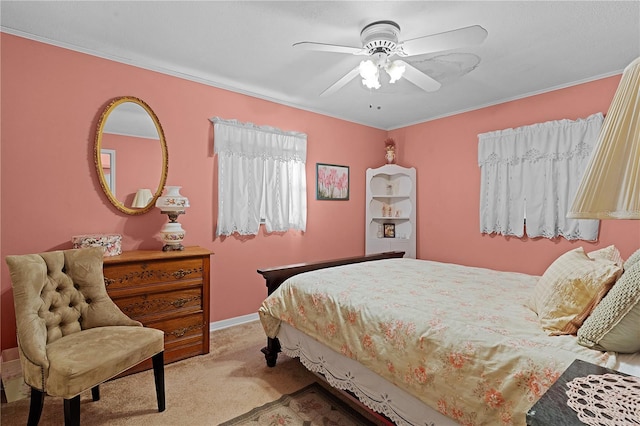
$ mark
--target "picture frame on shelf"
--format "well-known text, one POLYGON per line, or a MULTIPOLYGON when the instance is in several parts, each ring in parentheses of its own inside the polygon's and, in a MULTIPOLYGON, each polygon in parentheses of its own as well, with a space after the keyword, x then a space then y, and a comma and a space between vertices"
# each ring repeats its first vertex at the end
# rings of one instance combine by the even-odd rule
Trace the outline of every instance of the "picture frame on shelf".
POLYGON ((393 223, 385 223, 383 224, 384 228, 384 238, 395 238, 395 224, 393 223))
POLYGON ((349 200, 349 166, 320 163, 316 163, 316 200, 331 200, 344 201, 349 200))

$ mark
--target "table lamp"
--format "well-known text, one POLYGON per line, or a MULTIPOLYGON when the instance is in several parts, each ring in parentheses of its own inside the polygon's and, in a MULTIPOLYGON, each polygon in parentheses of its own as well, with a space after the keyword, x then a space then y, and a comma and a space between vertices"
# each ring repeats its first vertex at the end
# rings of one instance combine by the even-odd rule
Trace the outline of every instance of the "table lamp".
POLYGON ((182 243, 186 233, 182 227, 177 221, 178 216, 185 213, 185 209, 190 206, 188 198, 181 195, 180 192, 181 186, 165 186, 165 195, 158 198, 156 202, 156 207, 160 209, 162 214, 167 214, 169 218, 169 222, 167 222, 160 232, 162 239, 165 244, 162 249, 164 251, 169 251, 184 250, 182 243))

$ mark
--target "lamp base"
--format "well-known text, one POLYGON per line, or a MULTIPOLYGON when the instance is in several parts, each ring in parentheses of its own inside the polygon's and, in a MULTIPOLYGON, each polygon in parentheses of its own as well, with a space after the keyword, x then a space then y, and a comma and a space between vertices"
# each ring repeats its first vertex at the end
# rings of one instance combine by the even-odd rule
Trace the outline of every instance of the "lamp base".
POLYGON ((165 244, 162 249, 163 252, 172 251, 182 251, 184 250, 184 246, 181 244, 165 244))
POLYGON ((183 229, 180 223, 176 222, 170 222, 166 223, 160 233, 162 240, 165 244, 162 249, 164 251, 179 251, 184 250, 182 243, 185 237, 186 232, 183 229))

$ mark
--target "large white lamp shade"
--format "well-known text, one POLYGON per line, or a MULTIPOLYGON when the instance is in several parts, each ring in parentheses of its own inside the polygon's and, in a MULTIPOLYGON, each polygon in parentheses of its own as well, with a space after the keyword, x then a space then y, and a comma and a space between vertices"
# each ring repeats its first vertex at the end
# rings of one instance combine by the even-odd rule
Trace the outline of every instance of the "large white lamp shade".
POLYGON ((571 218, 602 219, 640 219, 640 57, 626 67, 607 114, 593 152, 572 205, 567 216, 571 218))

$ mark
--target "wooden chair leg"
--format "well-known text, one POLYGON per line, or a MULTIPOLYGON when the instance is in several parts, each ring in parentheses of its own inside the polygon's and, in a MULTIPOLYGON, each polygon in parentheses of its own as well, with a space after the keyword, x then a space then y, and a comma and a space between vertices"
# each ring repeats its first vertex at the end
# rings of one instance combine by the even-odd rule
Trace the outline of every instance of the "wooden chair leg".
POLYGON ((65 426, 80 426, 80 394, 70 399, 64 399, 64 414, 65 426))
POLYGON ((29 426, 37 426, 39 422, 43 408, 45 393, 37 389, 32 387, 31 390, 30 402, 30 406, 27 424, 29 426))
POLYGON ((100 399, 100 392, 99 385, 97 385, 91 389, 93 402, 94 401, 99 401, 100 399))
POLYGON ((165 403, 165 395, 164 372, 164 359, 163 352, 160 352, 152 357, 152 361, 154 374, 155 385, 157 398, 158 409, 159 413, 165 411, 166 406, 165 403))

